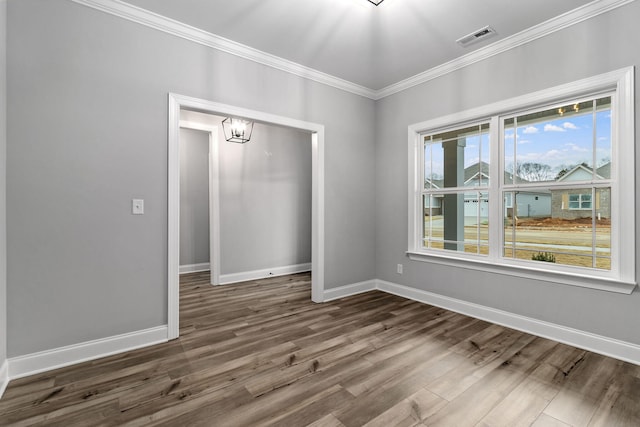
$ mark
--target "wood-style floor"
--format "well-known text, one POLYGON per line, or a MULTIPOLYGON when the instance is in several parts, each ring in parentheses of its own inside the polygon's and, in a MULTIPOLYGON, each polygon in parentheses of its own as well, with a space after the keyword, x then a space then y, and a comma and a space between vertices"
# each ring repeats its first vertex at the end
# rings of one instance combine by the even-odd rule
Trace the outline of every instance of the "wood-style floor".
POLYGON ((234 426, 531 426, 640 426, 640 367, 381 292, 372 292, 325 304, 310 303, 310 275, 302 274, 213 288, 208 285, 208 274, 198 273, 181 276, 181 337, 171 342, 10 382, 0 405, 0 425, 93 426, 101 425, 234 426))

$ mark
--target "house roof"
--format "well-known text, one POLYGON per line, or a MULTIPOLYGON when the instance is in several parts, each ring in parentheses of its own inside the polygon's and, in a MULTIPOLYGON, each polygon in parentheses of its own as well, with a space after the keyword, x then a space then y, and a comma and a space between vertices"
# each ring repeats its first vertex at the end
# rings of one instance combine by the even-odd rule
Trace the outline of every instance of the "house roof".
POLYGON ((611 162, 607 162, 607 163, 603 165, 596 169, 596 174, 603 178, 608 179, 612 178, 611 177, 611 162))
MULTIPOLYGON (((572 181, 571 177, 580 171, 583 171, 589 174, 593 174, 593 169, 585 164, 579 164, 574 167, 561 176, 557 181, 572 181)), ((611 161, 606 163, 595 170, 598 179, 609 179, 611 176, 611 161)))
MULTIPOLYGON (((490 176, 489 169, 490 165, 486 162, 482 161, 477 163, 476 163, 469 166, 464 169, 464 185, 466 186, 470 184, 480 176, 488 180, 490 176)), ((444 179, 436 179, 432 180, 426 179, 424 183, 430 183, 437 189, 445 188, 444 179)), ((514 175, 505 171, 504 176, 505 182, 512 182, 514 175)), ((516 183, 526 183, 527 181, 517 176, 515 176, 516 183)))
MULTIPOLYGON (((465 184, 466 184, 480 176, 484 177, 488 179, 490 175, 489 170, 490 165, 488 163, 481 161, 483 162, 476 163, 465 168, 464 174, 465 184)), ((513 182, 514 178, 516 184, 520 183, 524 183, 529 182, 516 175, 515 176, 506 170, 504 173, 504 182, 513 182)))

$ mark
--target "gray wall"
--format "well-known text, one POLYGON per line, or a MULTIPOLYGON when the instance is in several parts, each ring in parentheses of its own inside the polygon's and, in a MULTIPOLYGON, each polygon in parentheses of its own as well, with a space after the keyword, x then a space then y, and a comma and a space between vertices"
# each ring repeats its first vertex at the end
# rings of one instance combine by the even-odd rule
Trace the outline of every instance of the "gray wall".
POLYGON ((209 262, 209 132, 190 129, 180 129, 180 266, 189 265, 209 262))
POLYGON ((639 1, 374 103, 363 98, 189 42, 65 0, 21 0, 7 3, 7 242, 8 356, 16 356, 166 324, 167 126, 167 92, 172 92, 323 124, 326 131, 326 208, 325 288, 378 278, 639 344, 640 332, 635 326, 640 306, 639 291, 629 296, 413 262, 405 258, 407 223, 407 125, 639 63, 635 17, 640 16, 639 1), (130 212, 132 198, 145 198, 145 216, 133 216, 130 212), (394 274, 396 263, 405 263, 404 276, 394 274))
POLYGON ((374 278, 375 266, 374 165, 375 161, 373 101, 199 45, 65 0, 21 0, 8 3, 8 126, 7 151, 8 353, 11 357, 161 325, 167 323, 167 92, 172 92, 323 124, 326 142, 325 288, 330 288, 374 278), (131 215, 131 198, 145 198, 145 215, 131 215))
MULTIPOLYGON (((309 133, 279 126, 256 123, 250 143, 242 144, 226 142, 221 124, 224 117, 183 110, 180 117, 184 120, 218 128, 218 143, 219 161, 221 274, 239 273, 306 263, 311 263, 311 186, 312 182, 311 165, 311 137, 309 133)), ((197 179, 199 184, 192 183, 186 188, 181 184, 181 265, 208 262, 208 234, 205 238, 199 235, 208 233, 208 165, 206 161, 208 152, 208 133, 184 128, 181 132, 181 156, 181 181, 187 168, 194 172, 191 179, 197 179), (185 200, 183 189, 199 195, 185 200), (191 153, 188 146, 193 143, 198 144, 197 153, 191 153), (201 203, 196 209, 188 208, 185 212, 185 202, 192 206, 201 203), (183 260, 183 250, 193 256, 183 260), (193 236, 197 231, 198 237, 193 236)))
MULTIPOLYGON (((454 268, 410 260, 404 255, 407 248, 407 125, 449 114, 632 65, 640 66, 640 37, 637 31, 637 18, 640 14, 640 2, 633 2, 628 5, 449 74, 379 101, 376 106, 376 277, 382 279, 538 319, 640 344, 640 330, 637 326, 640 310, 640 291, 625 295, 454 268), (404 275, 395 274, 397 263, 404 263, 404 275)), ((636 95, 636 121, 640 124, 640 96, 636 95)), ((636 159, 640 159, 640 150, 636 149, 636 159)), ((636 232, 640 234, 640 227, 636 226, 636 232)))
POLYGON ((311 262, 311 134, 281 127, 256 124, 251 141, 245 144, 232 144, 221 139, 220 160, 221 274, 239 273, 311 262))
POLYGON ((6 0, 0 0, 0 367, 6 359, 6 336, 7 331, 6 322, 7 299, 6 294, 6 23, 6 0))

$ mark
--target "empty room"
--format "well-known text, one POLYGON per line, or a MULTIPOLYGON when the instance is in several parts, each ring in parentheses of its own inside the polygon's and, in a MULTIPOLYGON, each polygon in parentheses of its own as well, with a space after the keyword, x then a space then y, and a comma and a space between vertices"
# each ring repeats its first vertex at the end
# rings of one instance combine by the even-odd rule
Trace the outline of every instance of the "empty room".
POLYGON ((520 426, 640 426, 640 295, 637 285, 637 135, 640 0, 489 1, 455 0, 0 0, 0 425, 15 426, 520 426))

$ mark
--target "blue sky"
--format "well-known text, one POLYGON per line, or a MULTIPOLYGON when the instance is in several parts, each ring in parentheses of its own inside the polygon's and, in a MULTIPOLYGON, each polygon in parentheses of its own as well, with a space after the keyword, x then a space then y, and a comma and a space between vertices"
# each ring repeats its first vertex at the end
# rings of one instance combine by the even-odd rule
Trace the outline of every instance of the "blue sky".
MULTIPOLYGON (((594 125, 592 111, 585 110, 584 114, 563 115, 555 114, 554 118, 520 126, 517 130, 517 144, 514 144, 514 127, 505 129, 505 165, 513 164, 515 146, 517 162, 529 162, 549 165, 554 176, 562 168, 574 166, 583 162, 591 166, 593 162, 593 129, 594 125)), ((611 158, 611 110, 603 110, 596 113, 596 168, 611 158)), ((464 167, 478 163, 479 159, 489 163, 489 134, 466 137, 464 167)), ((435 143, 425 148, 425 172, 428 177, 430 168, 437 179, 443 175, 443 150, 440 143, 435 143)))
MULTIPOLYGON (((516 157, 519 162, 533 162, 549 165, 555 173, 563 167, 576 165, 584 162, 591 166, 593 162, 593 116, 590 111, 585 113, 566 118, 558 116, 555 120, 549 120, 534 124, 518 127, 517 136, 516 157)), ((596 113, 596 167, 600 165, 611 158, 611 116, 610 109, 596 113)), ((513 129, 506 129, 505 134, 505 165, 513 162, 514 133, 513 129)))

